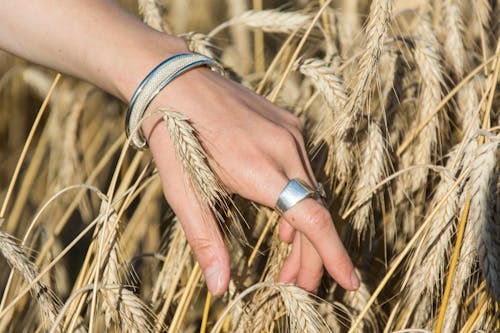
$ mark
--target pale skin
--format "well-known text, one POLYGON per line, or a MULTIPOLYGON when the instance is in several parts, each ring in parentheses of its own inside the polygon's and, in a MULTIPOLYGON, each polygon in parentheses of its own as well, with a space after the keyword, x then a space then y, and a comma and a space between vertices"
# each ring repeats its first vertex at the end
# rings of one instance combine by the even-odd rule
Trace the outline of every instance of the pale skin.
MULTIPOLYGON (((14 0, 0 0, 0 48, 36 63, 87 80, 127 103, 139 84, 152 68, 171 55, 188 51, 183 40, 152 30, 110 0, 14 0)), ((234 193, 268 207, 274 207, 280 192, 291 178, 301 178, 313 187, 316 183, 305 151, 300 122, 290 113, 234 82, 206 69, 198 68, 180 76, 156 97, 151 108, 168 107, 188 115, 210 157, 210 163, 230 193, 234 193)), ((159 119, 148 119, 142 126, 156 164, 166 198, 182 225, 188 240, 204 273, 209 290, 216 295, 222 294, 228 287, 230 277, 229 256, 217 223, 213 217, 206 214, 206 207, 202 207, 191 187, 187 185, 165 126, 159 126, 159 119)), ((283 282, 291 282, 309 291, 314 291, 318 288, 324 269, 344 288, 355 291, 360 285, 352 263, 338 235, 328 211, 320 202, 313 199, 305 199, 286 212, 280 220, 280 239, 292 243, 292 250, 281 271, 279 279, 283 282)))

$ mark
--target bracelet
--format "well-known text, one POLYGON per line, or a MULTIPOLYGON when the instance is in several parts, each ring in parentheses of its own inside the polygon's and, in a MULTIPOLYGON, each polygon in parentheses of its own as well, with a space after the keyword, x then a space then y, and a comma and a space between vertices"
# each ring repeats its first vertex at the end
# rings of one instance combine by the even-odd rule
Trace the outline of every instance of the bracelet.
POLYGON ((131 137, 130 144, 137 149, 143 149, 147 146, 147 142, 140 126, 141 120, 150 104, 160 91, 164 88, 177 77, 189 70, 196 67, 207 65, 213 70, 223 75, 224 71, 221 65, 214 60, 203 55, 194 53, 181 53, 168 58, 155 67, 144 79, 137 88, 132 97, 127 111, 125 125, 127 138, 131 137))

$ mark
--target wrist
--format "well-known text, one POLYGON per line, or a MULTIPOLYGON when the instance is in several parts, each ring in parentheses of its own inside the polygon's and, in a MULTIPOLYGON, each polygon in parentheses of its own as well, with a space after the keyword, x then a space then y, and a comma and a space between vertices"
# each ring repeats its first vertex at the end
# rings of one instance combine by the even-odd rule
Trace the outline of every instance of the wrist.
POLYGON ((167 58, 176 54, 187 52, 188 48, 184 40, 178 37, 156 32, 154 32, 146 39, 141 39, 141 44, 134 47, 125 54, 120 66, 113 66, 114 72, 111 74, 115 93, 118 97, 127 103, 129 103, 133 94, 139 85, 152 69, 156 67, 161 62, 167 58))

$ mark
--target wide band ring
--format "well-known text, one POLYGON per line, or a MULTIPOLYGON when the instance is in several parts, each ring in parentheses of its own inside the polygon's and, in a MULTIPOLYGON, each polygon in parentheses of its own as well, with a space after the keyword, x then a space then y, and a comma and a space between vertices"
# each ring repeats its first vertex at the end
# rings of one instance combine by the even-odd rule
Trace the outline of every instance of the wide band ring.
POLYGON ((295 178, 290 180, 281 192, 276 203, 275 209, 281 214, 282 214, 294 206, 298 203, 307 198, 313 198, 324 197, 324 192, 320 183, 317 189, 312 189, 310 186, 300 179, 295 178))

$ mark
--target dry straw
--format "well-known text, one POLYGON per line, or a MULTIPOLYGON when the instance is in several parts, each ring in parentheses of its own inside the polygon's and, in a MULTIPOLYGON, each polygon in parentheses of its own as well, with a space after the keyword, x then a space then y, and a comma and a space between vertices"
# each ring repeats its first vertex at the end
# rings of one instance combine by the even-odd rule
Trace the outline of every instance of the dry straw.
POLYGON ((1 214, 0 250, 20 280, 0 273, 0 283, 4 292, 0 313, 0 331, 41 331, 45 327, 66 332, 102 331, 191 332, 329 332, 449 332, 494 331, 498 316, 499 274, 499 108, 500 45, 496 32, 498 4, 491 1, 368 0, 311 2, 291 0, 278 9, 260 1, 190 0, 127 0, 123 3, 156 30, 181 32, 191 50, 222 60, 248 86, 299 116, 315 177, 329 188, 327 205, 340 235, 363 278, 361 289, 354 293, 344 291, 331 278, 324 277, 316 298, 293 286, 276 284, 290 247, 279 240, 279 216, 269 209, 229 194, 212 167, 215 162, 184 110, 171 110, 167 104, 157 111, 169 133, 185 181, 207 213, 200 220, 214 215, 220 222, 242 216, 250 228, 238 230, 249 242, 231 236, 226 239, 231 257, 230 291, 220 298, 209 295, 178 218, 164 200, 160 181, 149 153, 129 151, 117 123, 121 114, 120 103, 90 85, 65 77, 54 91, 49 71, 13 59, 10 55, 0 53, 0 131, 0 180, 10 188, 0 190, 0 198, 5 198, 1 214), (44 105, 33 126, 34 106, 44 99, 44 105), (34 129, 25 143, 23 135, 31 125, 34 129), (65 284, 52 279, 63 273, 65 284), (13 236, 25 239, 22 247, 13 236), (31 259, 24 247, 33 248, 31 259), (25 300, 31 290, 33 301, 25 300), (51 279, 46 286, 41 279, 51 279))

